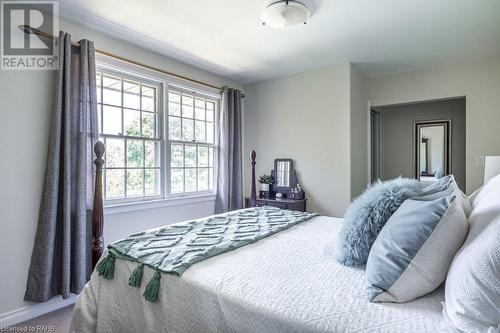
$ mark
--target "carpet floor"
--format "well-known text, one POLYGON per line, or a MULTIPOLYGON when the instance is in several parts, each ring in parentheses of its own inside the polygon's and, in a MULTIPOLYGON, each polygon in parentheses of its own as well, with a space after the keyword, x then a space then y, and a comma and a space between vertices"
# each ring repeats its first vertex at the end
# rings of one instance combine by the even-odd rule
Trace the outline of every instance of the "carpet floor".
POLYGON ((63 333, 67 333, 69 332, 72 315, 73 305, 71 305, 52 312, 12 326, 12 327, 16 329, 11 332, 42 332, 63 333))

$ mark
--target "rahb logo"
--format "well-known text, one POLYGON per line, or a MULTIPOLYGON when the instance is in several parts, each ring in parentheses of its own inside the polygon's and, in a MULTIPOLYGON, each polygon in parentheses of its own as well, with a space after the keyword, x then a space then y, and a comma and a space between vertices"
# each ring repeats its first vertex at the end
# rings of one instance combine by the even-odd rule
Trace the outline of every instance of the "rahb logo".
POLYGON ((57 69, 58 64, 57 57, 58 52, 54 39, 42 36, 41 32, 51 36, 58 35, 58 1, 1 1, 1 24, 0 28, 1 32, 1 62, 0 69, 5 70, 50 70, 57 69))

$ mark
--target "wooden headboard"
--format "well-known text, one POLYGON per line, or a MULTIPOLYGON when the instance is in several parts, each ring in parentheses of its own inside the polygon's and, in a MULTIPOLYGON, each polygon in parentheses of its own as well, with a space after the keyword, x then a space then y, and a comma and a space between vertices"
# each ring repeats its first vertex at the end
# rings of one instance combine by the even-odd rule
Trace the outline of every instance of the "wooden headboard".
POLYGON ((96 167, 95 172, 96 173, 93 203, 92 228, 92 269, 94 269, 104 250, 103 233, 103 190, 102 171, 104 163, 103 157, 105 150, 104 142, 98 141, 93 148, 96 156, 94 163, 96 167))

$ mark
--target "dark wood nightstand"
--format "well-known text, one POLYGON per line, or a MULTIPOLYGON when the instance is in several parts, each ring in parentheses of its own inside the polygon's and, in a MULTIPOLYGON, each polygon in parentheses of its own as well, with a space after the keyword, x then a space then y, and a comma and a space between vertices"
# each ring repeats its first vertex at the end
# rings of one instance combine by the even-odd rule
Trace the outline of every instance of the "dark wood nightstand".
MULTIPOLYGON (((257 206, 271 206, 280 208, 305 212, 306 210, 306 203, 307 199, 287 199, 265 198, 257 198, 256 201, 257 206)), ((245 208, 251 208, 250 201, 250 197, 245 197, 245 208)))

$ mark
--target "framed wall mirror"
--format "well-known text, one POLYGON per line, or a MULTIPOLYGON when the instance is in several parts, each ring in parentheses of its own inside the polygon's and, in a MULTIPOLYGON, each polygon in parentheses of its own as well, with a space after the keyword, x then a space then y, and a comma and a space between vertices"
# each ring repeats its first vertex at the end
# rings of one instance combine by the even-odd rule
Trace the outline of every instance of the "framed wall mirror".
POLYGON ((433 181, 451 173, 451 119, 442 120, 420 121, 414 122, 414 162, 415 178, 421 180, 433 181))

